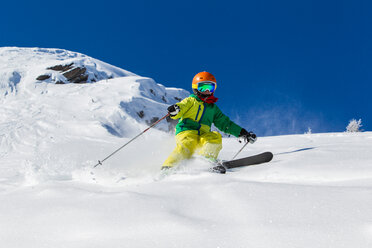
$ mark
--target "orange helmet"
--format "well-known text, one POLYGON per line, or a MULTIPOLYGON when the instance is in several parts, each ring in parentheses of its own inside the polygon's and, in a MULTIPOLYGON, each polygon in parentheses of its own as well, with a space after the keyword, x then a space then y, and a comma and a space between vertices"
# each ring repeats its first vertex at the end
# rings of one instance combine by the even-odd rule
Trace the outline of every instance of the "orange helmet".
POLYGON ((198 87, 198 83, 203 82, 211 82, 215 83, 215 88, 217 87, 217 83, 215 78, 211 73, 204 71, 202 72, 200 72, 195 75, 192 82, 192 89, 197 89, 198 87))

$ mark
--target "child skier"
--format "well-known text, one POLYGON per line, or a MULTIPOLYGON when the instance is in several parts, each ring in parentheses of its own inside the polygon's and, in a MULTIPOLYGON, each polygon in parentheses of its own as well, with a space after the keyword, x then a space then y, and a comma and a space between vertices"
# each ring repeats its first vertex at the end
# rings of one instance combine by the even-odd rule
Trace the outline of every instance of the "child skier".
MULTIPOLYGON (((217 83, 215 77, 211 73, 203 71, 195 75, 192 82, 192 88, 194 93, 188 97, 177 103, 168 107, 169 113, 172 119, 180 119, 175 129, 176 147, 163 164, 161 169, 167 169, 171 168, 183 160, 191 158, 195 151, 212 162, 216 164, 218 155, 222 147, 222 137, 220 133, 216 131, 211 131, 212 122, 220 131, 242 138, 247 142, 254 143, 257 139, 255 134, 247 131, 233 122, 226 116, 221 111, 215 103, 219 99, 213 96, 217 87, 217 83)), ((221 166, 216 166, 215 169, 223 173, 225 169, 221 166)))

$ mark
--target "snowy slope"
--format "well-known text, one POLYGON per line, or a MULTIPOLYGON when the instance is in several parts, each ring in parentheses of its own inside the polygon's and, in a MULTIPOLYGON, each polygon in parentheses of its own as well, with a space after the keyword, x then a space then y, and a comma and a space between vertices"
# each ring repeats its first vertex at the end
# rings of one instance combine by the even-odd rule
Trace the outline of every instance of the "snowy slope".
MULTIPOLYGON (((135 143, 143 150, 135 152, 134 147, 117 155, 121 161, 121 169, 108 163, 94 171, 97 182, 93 182, 89 177, 89 170, 79 172, 72 178, 66 176, 69 165, 49 158, 21 184, 16 180, 0 180, 0 241, 4 247, 197 247, 361 247, 366 248, 372 246, 372 158, 371 154, 372 136, 371 132, 356 134, 319 134, 269 137, 263 138, 243 152, 242 156, 270 149, 276 155, 270 164, 237 169, 224 175, 209 173, 201 170, 207 164, 191 162, 176 174, 159 181, 155 181, 156 176, 154 160, 165 159, 166 153, 161 144, 156 156, 151 152, 156 142, 170 144, 173 138, 153 133, 135 143), (119 176, 125 175, 138 157, 144 174, 129 177, 117 183, 119 176), (53 164, 59 164, 59 168, 53 171, 53 164)), ((241 145, 233 139, 225 139, 221 157, 230 158, 241 145)), ((70 145, 60 148, 67 156, 79 146, 76 140, 70 139, 70 145)))
MULTIPOLYGON (((0 48, 1 69, 0 74, 0 243, 1 247, 33 248, 40 247, 249 247, 363 247, 372 247, 372 133, 338 133, 295 135, 259 138, 255 145, 249 145, 239 156, 246 156, 264 151, 273 151, 274 159, 268 164, 236 169, 224 175, 207 172, 208 164, 196 158, 182 165, 176 173, 159 180, 159 167, 175 145, 173 135, 153 128, 96 169, 91 169, 94 164, 144 129, 153 117, 159 117, 164 114, 166 106, 187 95, 185 91, 156 84, 152 79, 141 77, 92 59, 99 69, 92 68, 85 70, 106 78, 84 84, 67 83, 60 86, 52 78, 62 78, 61 73, 44 69, 59 64, 70 56, 79 61, 87 56, 62 50, 38 49, 0 48), (51 77, 43 82, 34 78, 51 72, 51 77)), ((221 159, 230 159, 242 145, 233 138, 224 138, 221 159)), ((159 127, 163 130, 170 128, 165 120, 159 127)))

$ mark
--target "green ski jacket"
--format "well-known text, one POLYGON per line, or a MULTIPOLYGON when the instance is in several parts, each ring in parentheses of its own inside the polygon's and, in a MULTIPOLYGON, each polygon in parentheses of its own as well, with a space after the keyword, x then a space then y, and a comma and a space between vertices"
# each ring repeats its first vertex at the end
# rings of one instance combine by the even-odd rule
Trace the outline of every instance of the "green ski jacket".
POLYGON ((174 119, 180 119, 176 127, 176 135, 181 132, 187 130, 197 130, 199 134, 202 134, 211 131, 211 125, 213 124, 221 131, 238 137, 242 128, 233 122, 225 115, 222 112, 217 106, 216 104, 212 104, 206 103, 199 99, 195 94, 191 94, 190 96, 184 99, 180 102, 175 104, 180 108, 179 113, 171 118, 174 119))

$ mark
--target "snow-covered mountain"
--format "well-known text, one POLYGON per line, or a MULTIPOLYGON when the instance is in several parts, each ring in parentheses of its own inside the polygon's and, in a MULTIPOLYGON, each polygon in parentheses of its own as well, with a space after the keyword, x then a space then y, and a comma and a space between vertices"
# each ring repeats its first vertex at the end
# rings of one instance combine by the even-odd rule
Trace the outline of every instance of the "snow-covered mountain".
MULTIPOLYGON (((372 246, 372 132, 292 135, 272 137, 260 137, 256 143, 249 146, 238 156, 242 157, 265 151, 274 152, 274 158, 270 163, 228 171, 225 175, 210 173, 208 163, 195 158, 180 166, 176 173, 159 180, 159 168, 175 145, 173 134, 166 132, 172 124, 163 120, 157 129, 152 129, 94 170, 93 165, 129 140, 166 112, 167 106, 188 95, 185 90, 165 87, 148 78, 142 77, 81 54, 58 49, 20 48, 0 48, 0 246, 9 248, 68 247, 207 247, 277 247, 281 248, 302 247, 351 247, 366 248, 372 246)), ((220 159, 230 159, 243 146, 234 138, 224 138, 220 159)))
MULTIPOLYGON (((0 49, 0 145, 0 157, 5 160, 13 156, 20 159, 16 162, 19 167, 28 164, 35 166, 47 156, 54 156, 63 145, 70 146, 75 144, 68 137, 81 141, 88 140, 87 148, 94 150, 95 144, 89 140, 110 139, 117 137, 131 137, 167 113, 166 108, 188 95, 187 91, 181 89, 169 88, 157 83, 151 78, 142 77, 82 54, 59 49, 25 48, 5 47, 0 49)), ((167 131, 173 129, 174 123, 168 119, 158 124, 156 128, 167 131)), ((77 148, 76 154, 73 153, 69 156, 82 156, 77 148)), ((110 150, 116 146, 112 144, 110 150)), ((101 156, 105 155, 102 151, 101 156)))
MULTIPOLYGON (((29 104, 36 104, 29 97, 43 95, 57 98, 66 98, 73 94, 81 97, 80 104, 69 98, 68 102, 77 108, 82 104, 85 97, 90 98, 91 103, 106 105, 109 103, 97 101, 98 98, 111 98, 111 107, 120 107, 125 115, 140 122, 150 123, 164 114, 164 107, 176 102, 188 95, 187 91, 181 89, 167 88, 150 78, 142 77, 130 72, 116 67, 82 54, 59 49, 24 48, 10 47, 2 47, 0 51, 0 101, 5 103, 15 98, 18 103, 22 100, 29 104), (72 83, 77 85, 65 86, 72 83), (73 89, 74 93, 68 92, 73 89), (92 82, 96 85, 91 86, 92 82)), ((123 135, 114 126, 106 123, 101 123, 119 136, 123 135)), ((82 112, 87 109, 78 109, 82 112)), ((89 109, 90 113, 96 111, 89 109)))

